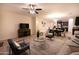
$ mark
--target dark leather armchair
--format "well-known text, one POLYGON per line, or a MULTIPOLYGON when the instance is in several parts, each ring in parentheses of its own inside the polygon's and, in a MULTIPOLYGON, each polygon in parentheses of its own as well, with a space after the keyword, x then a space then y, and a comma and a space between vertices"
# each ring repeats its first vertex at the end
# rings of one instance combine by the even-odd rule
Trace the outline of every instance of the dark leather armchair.
POLYGON ((30 52, 30 48, 29 44, 25 43, 19 43, 21 44, 18 43, 12 39, 8 39, 8 42, 13 55, 18 55, 27 54, 26 51, 27 50, 29 49, 29 53, 30 52))

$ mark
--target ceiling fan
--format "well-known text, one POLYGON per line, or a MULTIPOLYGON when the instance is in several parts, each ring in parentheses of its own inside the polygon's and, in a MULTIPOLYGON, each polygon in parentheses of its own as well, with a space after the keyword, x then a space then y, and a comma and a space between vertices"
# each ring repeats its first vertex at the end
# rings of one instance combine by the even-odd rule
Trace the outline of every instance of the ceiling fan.
POLYGON ((43 10, 40 8, 35 7, 38 5, 33 4, 29 4, 27 8, 26 7, 22 8, 27 11, 31 14, 39 14, 39 11, 43 10))

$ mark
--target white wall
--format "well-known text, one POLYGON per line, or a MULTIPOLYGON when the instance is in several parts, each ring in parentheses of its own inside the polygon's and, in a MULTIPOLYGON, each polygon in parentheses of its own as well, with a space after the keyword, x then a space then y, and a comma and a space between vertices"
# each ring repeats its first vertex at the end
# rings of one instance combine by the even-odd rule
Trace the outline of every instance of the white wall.
POLYGON ((34 35, 36 34, 36 16, 32 16, 31 19, 31 20, 32 32, 31 34, 34 35))
POLYGON ((15 38, 18 37, 17 32, 19 23, 29 23, 30 27, 30 29, 32 29, 31 22, 31 17, 23 14, 17 13, 15 12, 2 9, 0 12, 1 13, 0 18, 0 27, 1 39, 3 40, 11 38, 15 38))
MULTIPOLYGON (((2 24, 2 16, 1 18, 2 14, 0 11, 0 41, 2 38, 2 30, 1 32, 2 24)), ((1 8, 0 10, 1 12, 1 8)))

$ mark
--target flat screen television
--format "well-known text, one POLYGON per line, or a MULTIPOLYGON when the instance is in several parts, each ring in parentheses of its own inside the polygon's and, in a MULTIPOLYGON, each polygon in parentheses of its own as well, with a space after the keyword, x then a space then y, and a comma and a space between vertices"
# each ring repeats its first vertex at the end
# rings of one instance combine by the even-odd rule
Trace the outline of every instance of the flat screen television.
POLYGON ((29 28, 29 24, 25 23, 20 23, 19 26, 20 29, 26 29, 27 28, 28 29, 29 28))
POLYGON ((79 17, 76 17, 75 21, 75 25, 78 26, 79 26, 79 17))

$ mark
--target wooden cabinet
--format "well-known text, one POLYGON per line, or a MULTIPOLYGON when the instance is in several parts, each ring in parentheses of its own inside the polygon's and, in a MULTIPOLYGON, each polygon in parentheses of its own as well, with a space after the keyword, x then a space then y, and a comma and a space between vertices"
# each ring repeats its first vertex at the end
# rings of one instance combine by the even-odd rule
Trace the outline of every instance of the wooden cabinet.
POLYGON ((23 37, 32 35, 31 34, 31 33, 30 29, 19 29, 18 32, 18 37, 23 37))

